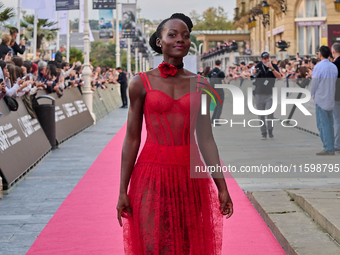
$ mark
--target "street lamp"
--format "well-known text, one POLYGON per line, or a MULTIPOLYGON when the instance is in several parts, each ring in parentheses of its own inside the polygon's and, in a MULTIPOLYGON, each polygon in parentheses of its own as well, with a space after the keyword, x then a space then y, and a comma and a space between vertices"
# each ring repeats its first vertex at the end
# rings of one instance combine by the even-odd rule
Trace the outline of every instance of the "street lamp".
POLYGON ((340 0, 336 0, 334 3, 335 9, 337 12, 340 12, 340 0))
POLYGON ((263 15, 269 15, 269 6, 267 2, 265 1, 263 1, 262 8, 263 15))
POLYGON ((249 18, 247 22, 248 26, 248 29, 251 29, 252 27, 252 21, 250 17, 249 18))
POLYGON ((270 24, 269 17, 270 17, 269 12, 269 6, 267 2, 265 1, 263 1, 262 7, 263 19, 262 23, 265 28, 268 23, 268 25, 270 24))
POLYGON ((254 16, 253 17, 251 21, 252 23, 252 27, 256 27, 256 20, 254 16))
POLYGON ((84 82, 83 97, 88 109, 94 120, 94 124, 96 122, 96 118, 93 112, 93 93, 91 89, 91 71, 89 59, 90 59, 90 48, 89 27, 88 6, 88 0, 85 0, 84 3, 84 67, 82 73, 84 78, 84 82))

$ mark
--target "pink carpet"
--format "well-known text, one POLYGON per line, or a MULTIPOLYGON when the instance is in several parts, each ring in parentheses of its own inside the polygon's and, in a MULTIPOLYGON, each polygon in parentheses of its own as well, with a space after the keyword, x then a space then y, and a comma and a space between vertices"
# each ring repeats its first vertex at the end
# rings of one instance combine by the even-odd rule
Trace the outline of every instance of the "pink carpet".
MULTIPOLYGON (((123 246, 122 229, 117 222, 116 207, 118 197, 120 176, 121 151, 126 129, 126 123, 105 148, 77 185, 65 200, 31 247, 27 254, 32 255, 44 254, 49 255, 90 255, 124 255, 123 246)), ((228 178, 227 183, 234 205, 234 215, 229 219, 224 221, 223 244, 223 254, 240 255, 272 254, 286 254, 271 232, 245 195, 234 179, 228 178)), ((142 137, 144 143, 146 134, 143 128, 142 137)))

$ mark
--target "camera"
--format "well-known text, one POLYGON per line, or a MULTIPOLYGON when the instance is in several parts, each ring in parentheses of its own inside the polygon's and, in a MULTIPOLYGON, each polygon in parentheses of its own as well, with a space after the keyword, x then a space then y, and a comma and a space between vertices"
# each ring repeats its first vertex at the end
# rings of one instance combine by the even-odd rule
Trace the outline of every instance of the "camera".
POLYGON ((260 69, 256 69, 256 73, 255 73, 249 77, 252 79, 255 79, 260 75, 261 71, 260 69))

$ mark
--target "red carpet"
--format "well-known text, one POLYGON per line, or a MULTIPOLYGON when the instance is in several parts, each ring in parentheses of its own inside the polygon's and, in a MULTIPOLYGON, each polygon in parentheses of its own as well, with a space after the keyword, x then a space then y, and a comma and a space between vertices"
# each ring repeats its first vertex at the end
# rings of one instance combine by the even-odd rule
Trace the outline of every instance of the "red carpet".
MULTIPOLYGON (((42 254, 51 255, 88 255, 124 255, 123 246, 122 229, 117 222, 116 208, 119 190, 120 174, 121 151, 126 129, 126 123, 105 148, 77 185, 65 200, 31 247, 27 254, 32 255, 42 254)), ((234 205, 234 214, 230 219, 224 221, 223 254, 244 255, 269 254, 273 255, 285 253, 264 222, 245 195, 234 179, 227 179, 227 183, 234 205)), ((142 135, 142 142, 144 142, 146 133, 144 128, 142 135)))

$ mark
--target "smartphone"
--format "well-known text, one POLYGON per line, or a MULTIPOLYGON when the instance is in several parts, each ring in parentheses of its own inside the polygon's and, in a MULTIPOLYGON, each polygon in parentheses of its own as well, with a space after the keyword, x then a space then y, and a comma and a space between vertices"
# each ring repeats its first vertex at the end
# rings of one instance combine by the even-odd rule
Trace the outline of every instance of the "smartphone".
POLYGON ((299 56, 299 53, 297 53, 297 56, 299 56))
POLYGON ((2 80, 4 79, 0 78, 0 84, 4 81, 2 80))

